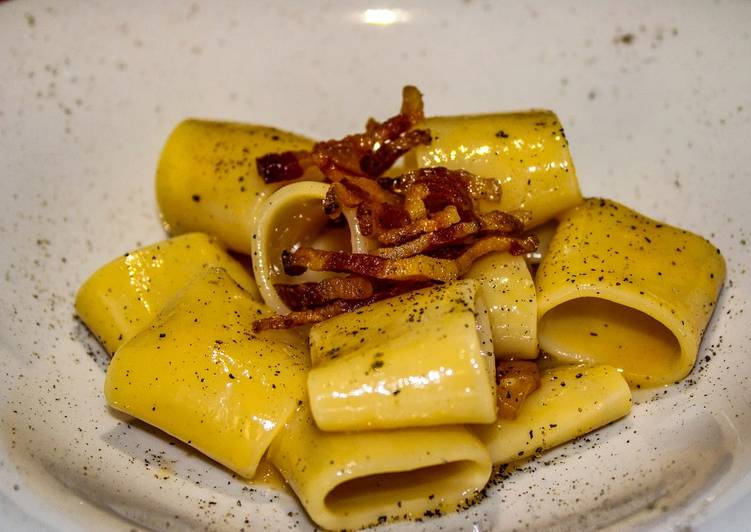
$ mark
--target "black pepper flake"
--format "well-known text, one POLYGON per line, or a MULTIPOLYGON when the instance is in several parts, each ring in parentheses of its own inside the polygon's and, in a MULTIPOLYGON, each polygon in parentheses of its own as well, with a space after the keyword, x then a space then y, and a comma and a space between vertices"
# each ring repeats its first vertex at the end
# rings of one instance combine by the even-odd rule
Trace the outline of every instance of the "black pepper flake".
POLYGON ((164 338, 166 337, 166 333, 160 333, 159 336, 159 338, 164 338))
POLYGON ((505 131, 501 130, 499 130, 499 131, 495 133, 495 136, 499 138, 508 138, 509 136, 505 131))
POLYGON ((231 379, 235 379, 235 376, 231 373, 229 373, 228 376, 231 379))
POLYGON ((200 202, 201 198, 201 196, 197 194, 193 194, 192 196, 192 200, 197 203, 200 202))

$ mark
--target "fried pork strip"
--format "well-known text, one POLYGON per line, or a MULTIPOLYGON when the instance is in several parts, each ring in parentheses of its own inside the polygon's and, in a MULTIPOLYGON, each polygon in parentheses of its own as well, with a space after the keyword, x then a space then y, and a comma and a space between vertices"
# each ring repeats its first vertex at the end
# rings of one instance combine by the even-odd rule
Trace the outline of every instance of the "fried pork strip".
POLYGON ((428 218, 421 218, 413 221, 406 225, 393 229, 385 231, 378 236, 378 242, 385 245, 400 245, 422 234, 436 231, 443 229, 460 222, 460 218, 456 206, 450 205, 441 210, 428 218))
POLYGON ((295 284, 277 284, 273 286, 286 306, 295 311, 306 310, 327 304, 335 300, 361 300, 371 297, 375 291, 372 282, 364 277, 350 276, 345 278, 339 277, 334 277, 317 282, 310 282, 295 284))
POLYGON ((537 364, 532 361, 513 361, 496 359, 496 378, 498 402, 498 416, 503 419, 515 419, 522 404, 528 395, 535 391, 540 385, 540 374, 537 364))
POLYGON ((533 235, 522 238, 507 236, 493 235, 479 238, 468 246, 464 252, 455 259, 436 258, 425 255, 417 255, 404 258, 392 259, 369 254, 362 254, 339 251, 328 251, 302 247, 293 252, 284 252, 282 260, 287 275, 299 275, 306 270, 344 272, 385 280, 400 281, 410 281, 429 280, 448 282, 456 279, 467 272, 473 262, 485 254, 495 251, 508 251, 517 256, 537 247, 537 239, 533 235))
POLYGON ((422 95, 416 87, 406 85, 403 90, 402 108, 399 114, 381 123, 371 119, 367 123, 365 133, 349 135, 341 139, 316 143, 310 152, 296 151, 270 154, 257 158, 256 163, 259 174, 266 183, 272 183, 297 179, 303 176, 309 168, 316 167, 330 180, 337 181, 344 175, 349 175, 378 177, 402 155, 417 144, 430 144, 431 138, 429 131, 411 129, 424 118, 422 95))
POLYGON ((480 230, 480 225, 476 222, 460 222, 445 228, 439 229, 422 235, 401 245, 390 247, 382 247, 374 251, 374 255, 390 259, 400 259, 414 256, 447 245, 456 243, 469 236, 476 234, 480 230))
POLYGON ((396 283, 388 287, 383 288, 366 299, 349 301, 341 300, 336 300, 322 306, 311 309, 291 312, 285 315, 277 315, 254 321, 252 327, 254 332, 273 329, 284 329, 317 323, 333 317, 344 312, 350 312, 383 299, 397 296, 410 291, 430 286, 433 282, 425 281, 419 282, 410 282, 396 283))

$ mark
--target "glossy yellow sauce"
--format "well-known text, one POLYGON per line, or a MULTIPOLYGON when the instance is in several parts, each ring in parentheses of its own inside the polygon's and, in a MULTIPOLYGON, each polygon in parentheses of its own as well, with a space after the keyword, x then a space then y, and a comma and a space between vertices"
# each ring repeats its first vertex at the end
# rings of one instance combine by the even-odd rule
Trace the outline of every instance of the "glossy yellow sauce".
POLYGON ((603 299, 587 297, 572 300, 557 306, 544 315, 540 323, 540 335, 555 339, 554 347, 561 352, 567 353, 565 360, 569 362, 596 363, 611 365, 626 375, 639 380, 649 380, 649 376, 670 373, 674 365, 679 362, 681 353, 679 344, 674 334, 665 326, 643 312, 603 299), (592 358, 588 353, 597 353, 597 361, 592 358))
POLYGON ((252 479, 245 481, 250 484, 273 489, 287 494, 293 497, 293 493, 283 476, 281 474, 265 456, 260 462, 252 479))

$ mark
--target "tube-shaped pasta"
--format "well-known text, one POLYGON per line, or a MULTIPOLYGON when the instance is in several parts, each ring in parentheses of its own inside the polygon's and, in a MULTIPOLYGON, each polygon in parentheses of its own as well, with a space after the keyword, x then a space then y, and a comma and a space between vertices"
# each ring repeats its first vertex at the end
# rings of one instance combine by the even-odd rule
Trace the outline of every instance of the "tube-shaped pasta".
MULTIPOLYGON (((284 273, 281 257, 283 251, 293 249, 301 244, 323 249, 343 249, 346 245, 342 238, 344 230, 331 229, 324 231, 326 224, 330 221, 323 211, 323 203, 330 185, 312 181, 300 181, 283 187, 275 192, 263 202, 259 209, 256 228, 252 238, 252 252, 254 273, 261 294, 265 302, 277 313, 284 314, 290 311, 278 295, 274 287, 275 283, 318 281, 326 277, 331 277, 331 273, 309 271, 292 279, 284 273)), ((348 217, 349 231, 349 247, 354 252, 365 252, 366 239, 360 232, 356 224, 351 224, 348 217)))
POLYGON ((198 274, 210 267, 223 267, 235 281, 255 299, 260 300, 255 283, 243 266, 229 255, 215 238, 201 233, 192 233, 147 246, 125 254, 97 270, 80 288, 75 303, 76 312, 109 352, 113 353, 125 342, 147 327, 167 303, 198 274))
POLYGON ((430 117, 417 126, 430 129, 433 140, 429 146, 417 146, 413 163, 419 167, 444 166, 453 169, 464 169, 482 177, 501 179, 502 193, 500 204, 479 203, 482 209, 523 210, 530 212, 529 227, 539 225, 582 201, 576 174, 563 129, 556 115, 550 111, 529 111, 512 113, 439 117, 430 117))
POLYGON ((424 289, 381 301, 350 313, 343 314, 312 326, 309 342, 315 366, 308 375, 308 390, 313 416, 320 429, 336 431, 407 427, 461 423, 485 423, 493 421, 496 415, 495 368, 490 331, 475 280, 463 280, 437 287, 424 289))
POLYGON ((564 366, 548 370, 542 373, 540 387, 525 399, 515 420, 499 419, 494 424, 474 427, 475 432, 488 447, 493 463, 507 463, 522 459, 554 447, 607 424, 628 414, 632 405, 630 389, 627 383, 616 369, 609 366, 602 365, 593 367, 575 366, 564 366))
POLYGON ((171 235, 192 231, 200 231, 215 235, 233 250, 248 254, 251 252, 251 238, 256 224, 257 206, 282 184, 266 184, 256 170, 256 158, 272 152, 311 149, 312 141, 303 137, 270 127, 235 123, 185 120, 175 128, 163 148, 156 173, 156 194, 164 224, 171 235))
POLYGON ((420 518, 428 511, 453 511, 483 488, 491 473, 491 464, 487 449, 469 430, 460 426, 413 428, 396 430, 340 433, 324 432, 317 428, 305 404, 291 419, 269 448, 269 456, 295 492, 310 516, 318 525, 327 529, 356 529, 392 518, 420 518))
POLYGON ((268 308, 252 299, 222 269, 211 269, 193 282, 158 317, 151 326, 123 345, 112 359, 105 380, 105 396, 110 406, 151 424, 185 442, 244 477, 252 477, 267 447, 305 396, 304 378, 308 363, 304 348, 297 336, 289 331, 276 331, 253 335, 250 328, 252 320, 269 312, 268 308))
POLYGON ((465 277, 477 281, 488 312, 488 317, 492 333, 495 356, 500 358, 533 359, 538 356, 537 329, 537 306, 535 286, 524 257, 512 255, 506 252, 488 254, 475 262, 465 277))
POLYGON ((648 218, 616 202, 599 199, 590 199, 564 216, 538 271, 536 281, 538 294, 539 336, 541 348, 559 360, 592 364, 608 364, 619 368, 631 385, 654 386, 677 381, 689 373, 695 362, 703 332, 711 315, 725 275, 725 263, 718 249, 700 236, 648 218))

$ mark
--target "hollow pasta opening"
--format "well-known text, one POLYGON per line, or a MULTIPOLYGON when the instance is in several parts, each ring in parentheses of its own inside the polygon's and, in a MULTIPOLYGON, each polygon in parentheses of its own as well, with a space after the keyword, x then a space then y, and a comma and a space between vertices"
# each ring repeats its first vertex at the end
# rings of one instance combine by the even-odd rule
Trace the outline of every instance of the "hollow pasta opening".
POLYGON ((327 277, 332 277, 332 273, 307 271, 303 275, 292 278, 285 274, 282 267, 281 255, 284 250, 293 251, 302 246, 307 246, 323 249, 332 250, 337 249, 349 251, 350 247, 350 233, 347 225, 342 223, 334 223, 324 214, 321 199, 312 198, 299 202, 286 204, 275 213, 274 218, 271 222, 273 234, 271 236, 269 273, 275 282, 294 282, 319 281, 327 277))
POLYGON ((440 505, 441 498, 448 495, 455 496, 457 489, 461 491, 468 485, 466 477, 473 477, 480 466, 475 461, 463 460, 428 466, 404 471, 374 474, 352 479, 338 485, 326 495, 324 503, 332 513, 362 512, 378 508, 390 509, 400 501, 408 501, 423 498, 435 501, 436 506, 440 505))
POLYGON ((665 325, 645 313, 633 308, 600 298, 584 297, 565 302, 548 311, 542 318, 539 325, 539 335, 542 348, 554 356, 567 360, 611 365, 622 371, 627 379, 631 376, 646 380, 652 377, 671 373, 681 357, 681 349, 677 338, 665 325))

